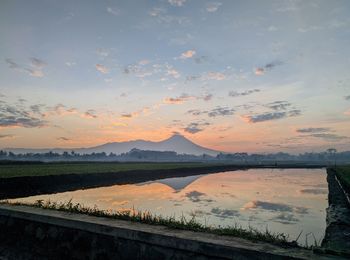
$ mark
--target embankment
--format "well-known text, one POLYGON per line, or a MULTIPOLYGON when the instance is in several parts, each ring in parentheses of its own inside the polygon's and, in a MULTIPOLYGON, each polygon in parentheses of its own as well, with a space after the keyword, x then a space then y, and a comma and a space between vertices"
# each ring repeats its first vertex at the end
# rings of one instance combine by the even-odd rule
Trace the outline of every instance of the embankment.
POLYGON ((21 206, 0 205, 0 258, 21 260, 42 259, 327 259, 341 259, 340 257, 321 255, 316 255, 312 251, 299 248, 284 248, 261 242, 253 242, 242 239, 215 235, 211 234, 172 229, 161 226, 153 226, 144 224, 62 212, 21 206))
POLYGON ((328 200, 329 206, 327 209, 327 226, 324 239, 322 243, 322 247, 331 249, 337 251, 344 251, 350 253, 350 205, 346 197, 346 192, 337 178, 335 170, 331 168, 327 168, 327 178, 329 190, 328 200))

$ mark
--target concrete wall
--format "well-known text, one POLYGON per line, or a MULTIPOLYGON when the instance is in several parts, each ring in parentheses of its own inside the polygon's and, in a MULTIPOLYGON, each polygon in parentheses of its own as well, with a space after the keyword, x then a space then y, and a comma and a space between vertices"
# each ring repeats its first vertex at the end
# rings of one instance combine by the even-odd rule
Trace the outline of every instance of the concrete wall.
POLYGON ((195 259, 330 259, 323 255, 314 255, 312 251, 295 248, 283 248, 265 243, 257 243, 237 238, 218 236, 210 234, 170 229, 162 226, 156 226, 89 216, 21 206, 0 205, 0 259, 45 259, 186 259, 190 258, 195 259))

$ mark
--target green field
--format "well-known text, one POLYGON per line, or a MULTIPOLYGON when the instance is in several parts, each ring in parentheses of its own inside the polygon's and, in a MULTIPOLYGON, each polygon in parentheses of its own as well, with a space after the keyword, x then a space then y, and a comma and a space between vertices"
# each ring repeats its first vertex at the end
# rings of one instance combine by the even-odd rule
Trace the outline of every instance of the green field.
POLYGON ((36 164, 0 165, 0 178, 7 178, 29 176, 42 176, 51 175, 74 174, 82 174, 101 173, 116 172, 134 170, 149 170, 172 169, 178 168, 197 167, 204 167, 218 165, 216 164, 190 163, 43 163, 41 164, 36 164))
POLYGON ((337 176, 342 180, 340 181, 344 182, 347 187, 350 187, 350 166, 339 166, 341 167, 336 167, 335 169, 337 173, 337 176))

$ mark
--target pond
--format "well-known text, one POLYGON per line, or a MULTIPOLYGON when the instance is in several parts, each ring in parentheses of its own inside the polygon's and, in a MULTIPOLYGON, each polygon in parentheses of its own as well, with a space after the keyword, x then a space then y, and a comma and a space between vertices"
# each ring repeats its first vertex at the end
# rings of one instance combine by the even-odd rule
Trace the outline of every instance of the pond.
POLYGON ((136 184, 111 186, 46 195, 34 196, 15 200, 23 202, 33 202, 40 199, 62 202, 72 199, 73 203, 80 203, 86 206, 92 207, 96 206, 100 209, 124 210, 133 209, 144 211, 149 211, 154 214, 165 216, 174 216, 178 218, 184 216, 188 219, 195 215, 196 220, 206 225, 225 226, 231 226, 236 224, 246 227, 250 226, 262 230, 268 229, 269 231, 288 234, 291 240, 296 239, 301 231, 302 233, 297 243, 312 245, 315 241, 319 242, 323 239, 326 227, 326 209, 328 205, 328 188, 325 169, 251 169, 244 171, 233 171, 176 178, 170 178, 136 184))

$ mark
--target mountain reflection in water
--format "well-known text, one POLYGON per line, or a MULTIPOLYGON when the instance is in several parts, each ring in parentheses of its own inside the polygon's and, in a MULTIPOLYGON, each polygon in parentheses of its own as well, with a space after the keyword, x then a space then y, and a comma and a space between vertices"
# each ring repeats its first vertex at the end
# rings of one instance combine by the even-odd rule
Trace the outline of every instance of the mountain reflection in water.
POLYGON ((91 207, 96 206, 101 209, 123 210, 132 208, 143 211, 147 210, 155 214, 179 217, 183 215, 189 218, 195 216, 196 220, 207 225, 226 226, 238 224, 244 227, 252 226, 263 230, 267 228, 273 232, 282 232, 288 234, 294 240, 302 230, 304 232, 299 243, 305 243, 305 234, 312 232, 319 242, 323 238, 326 225, 326 209, 328 205, 327 196, 328 192, 325 169, 251 169, 246 171, 235 171, 185 177, 164 179, 131 185, 119 185, 47 195, 35 196, 16 200, 31 202, 39 199, 63 202, 72 199, 74 203, 80 203, 91 207))

